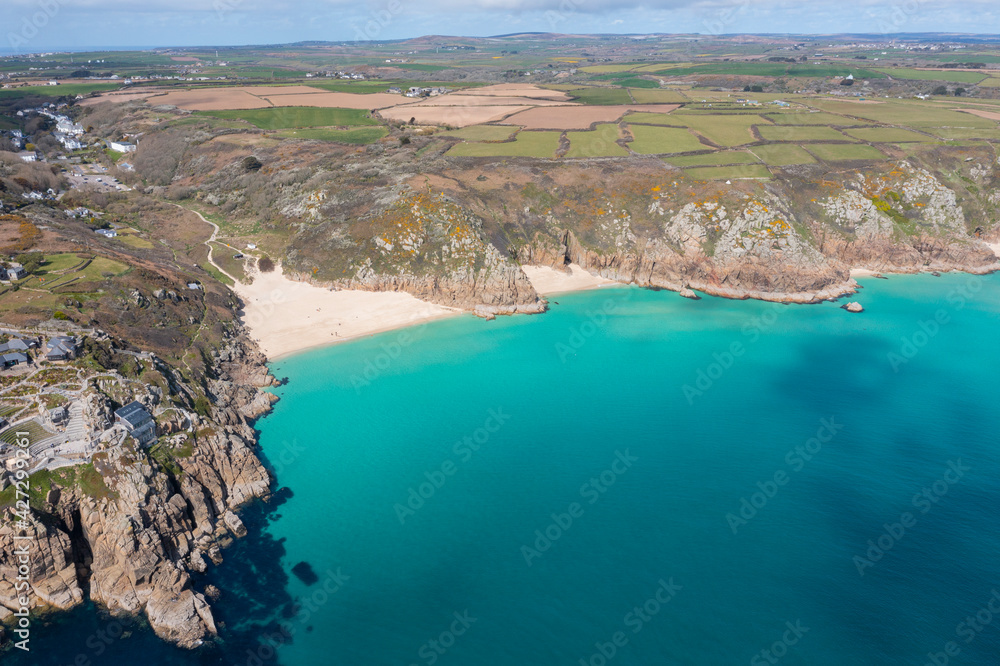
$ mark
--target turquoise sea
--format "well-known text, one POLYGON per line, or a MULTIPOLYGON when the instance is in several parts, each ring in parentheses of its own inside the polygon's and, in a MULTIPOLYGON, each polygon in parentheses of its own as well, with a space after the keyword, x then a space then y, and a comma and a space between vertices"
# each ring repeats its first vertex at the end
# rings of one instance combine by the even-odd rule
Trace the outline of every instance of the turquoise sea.
POLYGON ((274 363, 273 373, 288 380, 273 413, 258 422, 263 450, 279 479, 275 500, 248 510, 249 536, 227 551, 225 565, 204 578, 224 590, 217 614, 225 624, 221 644, 191 654, 164 646, 137 624, 96 654, 94 635, 113 621, 85 608, 37 629, 33 658, 5 654, 10 663, 95 663, 229 664, 460 665, 466 666, 807 664, 813 666, 1000 663, 1000 345, 1000 276, 948 275, 863 279, 864 314, 849 314, 834 304, 795 306, 706 298, 695 303, 671 293, 620 287, 554 297, 549 314, 484 321, 465 316, 298 355, 274 363))

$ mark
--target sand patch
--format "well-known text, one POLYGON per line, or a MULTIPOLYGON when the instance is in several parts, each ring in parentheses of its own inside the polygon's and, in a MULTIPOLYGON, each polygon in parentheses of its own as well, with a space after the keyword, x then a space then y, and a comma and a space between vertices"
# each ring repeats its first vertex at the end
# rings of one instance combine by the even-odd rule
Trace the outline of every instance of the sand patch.
POLYGON ((537 294, 543 295, 591 289, 610 284, 616 284, 612 281, 592 274, 577 264, 570 264, 570 273, 545 266, 522 266, 523 271, 528 277, 537 294))
POLYGON ((270 273, 256 274, 251 285, 237 283, 234 289, 244 302, 243 320, 269 360, 293 353, 445 317, 455 316, 462 311, 422 301, 409 294, 401 292, 334 291, 283 277, 280 268, 270 273))

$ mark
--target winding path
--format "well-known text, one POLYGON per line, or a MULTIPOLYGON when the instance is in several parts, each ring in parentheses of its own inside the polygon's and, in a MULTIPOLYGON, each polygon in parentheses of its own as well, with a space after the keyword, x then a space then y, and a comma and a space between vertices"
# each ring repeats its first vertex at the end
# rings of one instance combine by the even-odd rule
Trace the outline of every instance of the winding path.
POLYGON ((235 283, 240 281, 229 273, 221 266, 214 261, 213 256, 213 242, 218 242, 216 239, 220 229, 218 225, 205 218, 200 212, 185 207, 178 204, 172 204, 181 209, 195 214, 204 222, 212 227, 213 231, 210 238, 203 242, 208 249, 207 258, 210 264, 235 283))

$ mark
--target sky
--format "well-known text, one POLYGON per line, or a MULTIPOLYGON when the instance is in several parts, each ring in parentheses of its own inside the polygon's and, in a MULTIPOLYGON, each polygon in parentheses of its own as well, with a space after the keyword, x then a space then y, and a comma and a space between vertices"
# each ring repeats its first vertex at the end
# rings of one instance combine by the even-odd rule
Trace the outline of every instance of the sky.
POLYGON ((854 33, 939 32, 1000 33, 1000 3, 991 0, 827 0, 793 2, 785 0, 444 0, 0 0, 0 51, 26 53, 58 48, 184 46, 275 44, 309 40, 340 41, 396 39, 430 35, 485 36, 519 32, 598 33, 646 34, 651 33, 854 33))

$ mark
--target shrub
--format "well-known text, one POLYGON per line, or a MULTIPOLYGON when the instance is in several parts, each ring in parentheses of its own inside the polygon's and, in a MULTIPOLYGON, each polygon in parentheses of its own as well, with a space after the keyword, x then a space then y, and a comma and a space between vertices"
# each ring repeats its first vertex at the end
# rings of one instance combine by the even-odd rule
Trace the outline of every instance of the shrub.
POLYGON ((244 158, 241 163, 243 169, 248 172, 253 171, 258 171, 263 165, 256 157, 251 155, 244 158))
POLYGON ((275 269, 275 265, 272 259, 267 256, 261 256, 258 260, 258 269, 263 273, 267 273, 271 272, 275 269))

